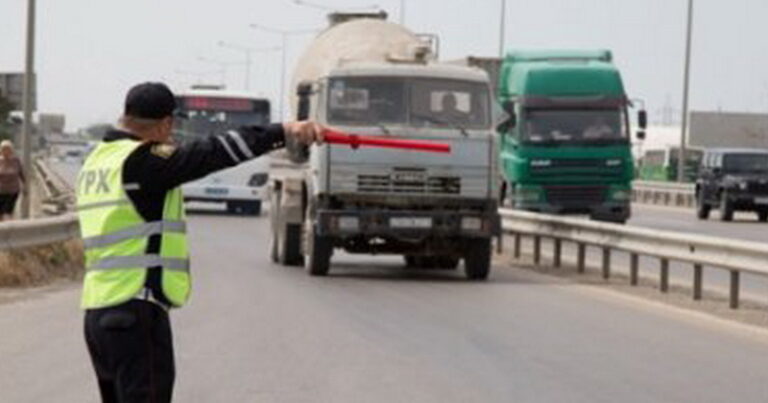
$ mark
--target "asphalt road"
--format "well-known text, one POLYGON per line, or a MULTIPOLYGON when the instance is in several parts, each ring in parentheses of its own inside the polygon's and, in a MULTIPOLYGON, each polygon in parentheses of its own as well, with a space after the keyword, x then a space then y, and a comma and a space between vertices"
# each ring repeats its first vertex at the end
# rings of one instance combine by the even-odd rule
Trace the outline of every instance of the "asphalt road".
MULTIPOLYGON (((195 278, 194 297, 188 306, 173 313, 178 365, 177 402, 647 402, 651 401, 686 402, 764 402, 768 391, 768 336, 757 336, 735 326, 681 314, 652 305, 511 268, 496 267, 488 283, 469 283, 456 272, 406 272, 398 259, 338 255, 330 278, 310 278, 301 269, 277 267, 268 261, 268 220, 195 214, 190 223, 195 278)), ((82 339, 77 285, 69 284, 30 292, 22 299, 8 301, 8 291, 0 290, 0 402, 97 402, 97 393, 82 339)))
POLYGON ((709 220, 698 220, 693 209, 685 209, 634 204, 632 208, 632 217, 627 224, 632 225, 672 231, 739 239, 768 243, 768 223, 760 223, 754 213, 742 212, 736 214, 734 221, 730 222, 721 222, 717 212, 713 212, 709 220))

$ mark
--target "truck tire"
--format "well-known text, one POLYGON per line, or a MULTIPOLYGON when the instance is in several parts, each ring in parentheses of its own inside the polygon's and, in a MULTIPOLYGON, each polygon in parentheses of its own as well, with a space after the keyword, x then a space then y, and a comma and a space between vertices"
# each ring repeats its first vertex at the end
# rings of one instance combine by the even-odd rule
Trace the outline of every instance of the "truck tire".
POLYGON ((734 208, 732 203, 728 197, 727 193, 723 192, 721 195, 720 206, 720 215, 721 221, 729 222, 733 220, 734 212, 734 208))
POLYGON ((270 255, 273 263, 280 263, 279 252, 279 239, 277 227, 278 227, 280 210, 279 206, 280 202, 280 197, 279 190, 273 190, 270 195, 270 225, 272 237, 271 240, 271 250, 270 255))
POLYGON ((697 217, 702 220, 708 219, 710 215, 711 208, 705 201, 703 192, 700 189, 697 193, 696 201, 697 203, 697 217))
POLYGON ((280 263, 286 266, 301 266, 303 263, 303 256, 301 253, 301 225, 297 224, 284 224, 279 230, 283 233, 279 234, 278 249, 278 255, 280 263))
POLYGON ((473 239, 468 242, 468 248, 465 253, 464 258, 465 274, 468 279, 473 280, 486 280, 490 271, 492 246, 491 248, 491 239, 473 239))
POLYGON ((311 220, 307 218, 306 230, 306 246, 305 267, 310 275, 315 276, 326 276, 330 268, 330 262, 333 251, 333 246, 332 239, 328 237, 318 235, 311 220))

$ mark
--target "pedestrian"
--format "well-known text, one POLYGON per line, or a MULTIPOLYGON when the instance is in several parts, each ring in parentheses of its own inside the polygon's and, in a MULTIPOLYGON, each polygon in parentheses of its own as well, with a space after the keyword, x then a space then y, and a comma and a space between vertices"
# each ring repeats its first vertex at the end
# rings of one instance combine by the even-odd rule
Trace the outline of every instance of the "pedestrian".
POLYGON ((170 141, 174 121, 175 97, 166 85, 159 83, 142 83, 131 88, 127 94, 119 126, 107 134, 86 159, 78 177, 77 205, 85 254, 86 268, 81 305, 85 312, 84 328, 86 342, 96 374, 103 402, 171 402, 175 374, 174 355, 169 312, 184 305, 190 294, 190 268, 183 201, 180 185, 284 146, 286 139, 305 144, 321 141, 323 127, 311 122, 298 122, 248 127, 178 145, 170 141))
POLYGON ((3 140, 0 144, 0 222, 11 219, 20 193, 24 192, 26 195, 26 182, 22 165, 14 150, 13 143, 9 140, 3 140))

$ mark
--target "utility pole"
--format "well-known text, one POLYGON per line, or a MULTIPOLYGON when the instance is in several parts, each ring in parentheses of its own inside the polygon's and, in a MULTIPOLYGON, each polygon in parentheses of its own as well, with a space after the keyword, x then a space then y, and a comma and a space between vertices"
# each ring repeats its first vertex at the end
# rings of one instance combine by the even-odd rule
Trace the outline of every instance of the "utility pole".
POLYGON ((400 5, 399 12, 400 16, 399 20, 401 25, 405 26, 406 10, 406 0, 402 0, 400 1, 400 5))
POLYGON ((499 57, 502 58, 504 57, 505 47, 506 22, 506 0, 501 0, 500 26, 499 29, 500 33, 499 44, 499 57))
MULTIPOLYGON (((34 95, 34 60, 35 38, 35 24, 36 4, 35 0, 28 0, 27 19, 25 72, 23 86, 23 118, 21 143, 22 151, 22 165, 27 178, 31 178, 31 151, 32 143, 31 139, 32 125, 32 114, 34 95)), ((21 205, 21 217, 25 219, 30 218, 30 199, 29 180, 24 186, 24 194, 21 205)))
MULTIPOLYGON (((319 31, 314 29, 298 30, 284 30, 253 23, 249 25, 252 29, 254 29, 278 35, 281 37, 282 45, 281 64, 280 71, 281 75, 280 80, 280 97, 279 106, 280 114, 279 119, 285 119, 285 106, 286 90, 285 85, 287 69, 287 52, 288 40, 289 36, 313 33, 319 31)), ((300 1, 295 4, 305 5, 305 3, 300 1)))
POLYGON ((683 105, 682 108, 682 122, 678 160, 677 173, 677 182, 684 182, 686 147, 686 135, 688 130, 689 118, 689 90, 691 55, 693 15, 693 0, 688 0, 687 30, 686 43, 686 49, 684 73, 683 105))

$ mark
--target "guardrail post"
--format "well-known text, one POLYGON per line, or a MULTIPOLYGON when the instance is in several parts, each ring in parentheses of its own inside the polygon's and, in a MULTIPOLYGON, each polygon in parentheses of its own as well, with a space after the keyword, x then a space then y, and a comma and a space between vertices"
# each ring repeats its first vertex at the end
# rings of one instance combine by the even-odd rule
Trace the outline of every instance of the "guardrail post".
POLYGON ((703 286, 703 266, 699 264, 694 265, 693 290, 693 300, 701 300, 702 296, 703 286))
POLYGON ((739 305, 739 300, 740 272, 733 269, 730 273, 730 309, 738 309, 739 305))
POLYGON ((534 264, 539 265, 541 260, 541 236, 537 235, 534 238, 534 252, 533 250, 534 258, 534 264))
POLYGON ((554 248, 553 253, 554 267, 561 267, 562 242, 562 240, 558 238, 557 238, 555 239, 554 240, 554 248))
POLYGON ((602 250, 602 273, 603 279, 610 279, 611 261, 611 253, 610 248, 604 247, 602 250))
POLYGON ((630 256, 630 283, 633 287, 638 285, 639 258, 639 255, 636 253, 632 253, 630 256))
POLYGON ((577 249, 577 265, 578 273, 583 273, 585 272, 586 260, 586 245, 582 243, 579 243, 577 249))
POLYGON ((519 233, 515 233, 514 236, 514 258, 519 259, 521 256, 521 247, 522 235, 519 233))
POLYGON ((669 284, 669 260, 665 258, 661 258, 660 277, 660 291, 664 293, 668 292, 669 284))

